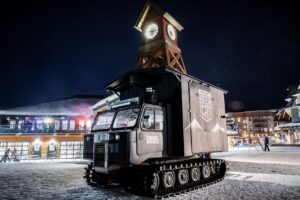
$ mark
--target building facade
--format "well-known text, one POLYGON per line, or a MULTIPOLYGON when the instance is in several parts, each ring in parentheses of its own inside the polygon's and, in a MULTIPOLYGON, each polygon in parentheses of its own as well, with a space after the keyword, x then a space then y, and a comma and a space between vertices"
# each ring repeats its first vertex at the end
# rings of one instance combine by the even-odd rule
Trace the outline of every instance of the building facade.
POLYGON ((288 95, 285 99, 287 103, 286 107, 284 109, 281 113, 280 117, 288 116, 290 122, 289 123, 279 124, 275 127, 276 133, 281 139, 282 143, 293 144, 299 144, 300 142, 300 85, 297 85, 293 86, 287 87, 288 95))
POLYGON ((89 132, 93 119, 92 106, 100 100, 103 96, 81 96, 83 95, 41 104, 10 109, 0 111, 0 158, 3 156, 5 151, 9 149, 10 151, 15 153, 19 159, 73 159, 82 158, 83 150, 83 135, 89 132))
POLYGON ((266 136, 274 136, 274 118, 277 112, 276 110, 259 110, 257 111, 253 111, 237 112, 227 113, 228 117, 227 118, 227 126, 228 140, 230 147, 241 145, 248 144, 250 143, 250 139, 260 139, 266 136))

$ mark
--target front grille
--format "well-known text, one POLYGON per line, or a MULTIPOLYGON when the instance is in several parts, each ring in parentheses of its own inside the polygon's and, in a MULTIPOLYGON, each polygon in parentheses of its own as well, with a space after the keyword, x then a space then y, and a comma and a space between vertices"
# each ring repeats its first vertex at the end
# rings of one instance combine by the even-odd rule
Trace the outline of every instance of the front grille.
POLYGON ((129 160, 129 156, 128 154, 129 150, 128 145, 128 133, 120 133, 120 139, 118 140, 103 141, 97 142, 94 143, 94 165, 97 167, 102 167, 107 168, 113 165, 122 165, 127 164, 129 160))
POLYGON ((105 167, 105 153, 106 155, 105 148, 105 143, 98 143, 100 144, 95 144, 94 159, 95 166, 104 167, 105 167))

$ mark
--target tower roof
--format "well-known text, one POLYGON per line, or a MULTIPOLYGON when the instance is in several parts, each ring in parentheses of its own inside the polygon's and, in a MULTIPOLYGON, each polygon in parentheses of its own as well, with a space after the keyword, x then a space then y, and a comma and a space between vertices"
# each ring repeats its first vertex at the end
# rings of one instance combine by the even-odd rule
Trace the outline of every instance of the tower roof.
POLYGON ((165 11, 157 5, 152 1, 151 0, 147 0, 147 1, 136 23, 134 27, 135 28, 139 31, 142 32, 142 27, 147 18, 151 14, 155 16, 162 16, 179 31, 181 31, 184 29, 182 25, 176 20, 167 12, 165 11))

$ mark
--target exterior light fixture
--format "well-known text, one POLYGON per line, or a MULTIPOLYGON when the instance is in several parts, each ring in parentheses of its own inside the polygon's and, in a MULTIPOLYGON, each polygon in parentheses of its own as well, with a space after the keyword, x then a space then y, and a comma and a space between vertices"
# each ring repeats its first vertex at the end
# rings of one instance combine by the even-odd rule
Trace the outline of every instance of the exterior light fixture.
POLYGON ((51 118, 45 118, 43 119, 44 123, 53 123, 54 120, 51 118))
POLYGON ((120 140, 120 135, 118 134, 115 135, 115 140, 120 140))
POLYGON ((49 143, 54 144, 56 143, 55 139, 51 139, 49 142, 49 143))
POLYGON ((42 143, 42 141, 38 138, 36 138, 34 142, 34 144, 38 144, 41 145, 42 143))

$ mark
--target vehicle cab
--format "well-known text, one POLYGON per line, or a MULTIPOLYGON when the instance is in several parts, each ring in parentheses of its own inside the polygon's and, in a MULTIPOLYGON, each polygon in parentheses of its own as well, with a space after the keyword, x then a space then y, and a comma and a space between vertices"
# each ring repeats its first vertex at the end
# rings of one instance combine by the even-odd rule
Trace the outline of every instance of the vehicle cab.
POLYGON ((139 104, 138 99, 132 99, 120 101, 112 105, 110 109, 102 112, 99 112, 96 117, 92 128, 92 132, 94 135, 94 155, 93 159, 96 172, 108 173, 112 173, 120 169, 120 168, 141 163, 150 158, 155 158, 162 157, 163 153, 164 121, 164 114, 163 107, 155 105, 144 103, 139 104))

